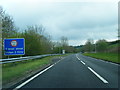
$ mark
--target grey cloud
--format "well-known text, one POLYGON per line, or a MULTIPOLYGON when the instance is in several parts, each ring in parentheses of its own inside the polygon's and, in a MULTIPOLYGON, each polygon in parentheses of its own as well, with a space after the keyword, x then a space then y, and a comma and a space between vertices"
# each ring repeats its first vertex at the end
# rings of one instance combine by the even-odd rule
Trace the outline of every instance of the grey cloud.
POLYGON ((21 3, 13 2, 9 2, 11 3, 7 5, 3 5, 3 9, 5 6, 6 11, 8 11, 10 15, 12 15, 14 19, 17 26, 21 28, 21 30, 25 29, 27 25, 41 25, 45 26, 46 30, 46 32, 52 36, 53 38, 53 40, 60 40, 58 39, 62 36, 66 36, 71 41, 71 45, 72 44, 74 40, 75 42, 82 41, 82 42, 86 39, 91 38, 98 39, 102 38, 109 39, 116 37, 115 29, 117 29, 117 24, 118 16, 117 18, 118 13, 117 8, 117 4, 111 3, 84 3, 80 2, 74 3, 67 2, 55 3, 44 3, 34 2, 31 0, 33 2, 24 2, 24 0, 23 1, 23 3, 21 0, 21 3))

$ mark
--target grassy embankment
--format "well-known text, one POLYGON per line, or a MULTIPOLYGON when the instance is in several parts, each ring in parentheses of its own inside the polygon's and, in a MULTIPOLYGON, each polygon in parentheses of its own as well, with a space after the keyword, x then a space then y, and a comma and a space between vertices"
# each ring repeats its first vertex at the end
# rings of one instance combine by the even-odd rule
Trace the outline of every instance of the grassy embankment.
POLYGON ((120 60, 118 60, 118 53, 85 53, 82 55, 90 56, 96 58, 105 60, 117 63, 120 63, 120 60))
POLYGON ((120 59, 118 58, 119 54, 118 51, 119 53, 118 49, 120 48, 120 43, 112 43, 114 44, 110 44, 107 48, 109 50, 106 50, 110 53, 85 53, 82 55, 90 56, 96 58, 105 60, 110 61, 116 63, 120 63, 120 59))
POLYGON ((33 71, 37 70, 45 66, 50 64, 51 62, 52 64, 52 59, 55 58, 57 58, 63 56, 67 56, 65 55, 58 55, 56 56, 51 56, 40 59, 34 60, 30 60, 19 62, 4 64, 3 63, 2 70, 2 75, 3 83, 6 83, 11 82, 11 81, 24 76, 25 75, 32 72, 33 71))

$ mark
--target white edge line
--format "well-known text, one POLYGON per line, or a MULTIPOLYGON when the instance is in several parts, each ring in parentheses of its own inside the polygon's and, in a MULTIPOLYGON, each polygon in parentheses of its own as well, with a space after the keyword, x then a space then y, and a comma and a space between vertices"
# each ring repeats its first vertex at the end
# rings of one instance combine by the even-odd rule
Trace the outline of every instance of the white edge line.
POLYGON ((56 62, 54 65, 58 63, 62 60, 66 58, 64 56, 63 58, 56 62))
POLYGON ((82 60, 81 63, 83 63, 85 66, 85 64, 82 60))
POLYGON ((101 61, 107 63, 109 63, 115 65, 120 66, 119 64, 107 61, 100 59, 95 58, 88 56, 88 58, 89 58, 101 61))
POLYGON ((49 69, 54 66, 54 64, 50 66, 39 73, 29 79, 23 83, 18 86, 14 89, 12 90, 16 90, 22 87, 26 84, 28 83, 35 78, 43 73, 49 69))
POLYGON ((96 59, 106 63, 110 63, 110 64, 119 66, 120 65, 112 62, 111 62, 100 59, 96 59))
POLYGON ((98 74, 92 69, 89 67, 87 68, 92 72, 101 80, 105 83, 108 83, 108 81, 107 81, 102 77, 98 74))
POLYGON ((26 84, 30 82, 32 80, 46 71, 52 67, 56 64, 60 62, 60 61, 64 59, 63 57, 62 59, 50 66, 39 73, 29 79, 23 83, 18 86, 14 89, 12 90, 16 90, 22 87, 26 84))

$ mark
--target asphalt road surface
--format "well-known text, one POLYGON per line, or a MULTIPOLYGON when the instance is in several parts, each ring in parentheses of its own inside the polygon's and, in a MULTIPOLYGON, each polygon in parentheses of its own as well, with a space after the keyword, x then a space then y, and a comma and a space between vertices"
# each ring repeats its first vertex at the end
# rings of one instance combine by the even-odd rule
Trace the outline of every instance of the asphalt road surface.
POLYGON ((72 54, 74 55, 70 55, 63 58, 59 61, 52 65, 36 75, 32 77, 28 80, 24 82, 15 88, 118 88, 118 75, 119 77, 118 70, 119 65, 113 63, 100 60, 99 60, 85 56, 84 56, 81 54, 72 54))

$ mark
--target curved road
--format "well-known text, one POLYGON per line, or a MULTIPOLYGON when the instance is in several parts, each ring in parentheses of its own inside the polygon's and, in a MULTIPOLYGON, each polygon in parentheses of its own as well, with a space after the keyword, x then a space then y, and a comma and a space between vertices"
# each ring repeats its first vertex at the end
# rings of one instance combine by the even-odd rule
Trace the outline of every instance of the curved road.
POLYGON ((104 61, 100 60, 99 60, 85 56, 84 56, 81 54, 72 54, 74 55, 70 55, 63 58, 59 61, 49 67, 28 80, 15 88, 118 88, 118 78, 119 74, 118 73, 118 69, 119 65, 104 61))

